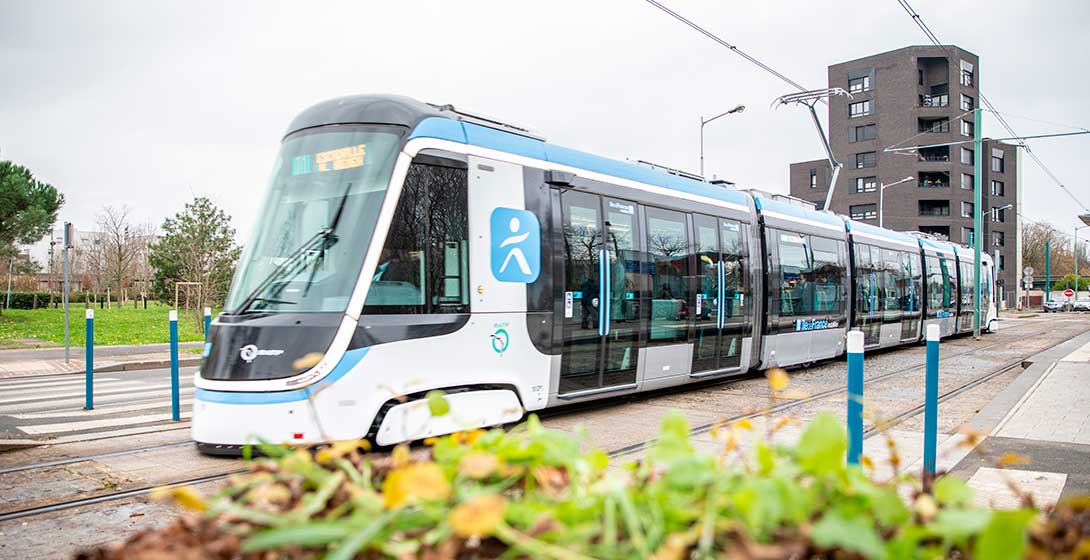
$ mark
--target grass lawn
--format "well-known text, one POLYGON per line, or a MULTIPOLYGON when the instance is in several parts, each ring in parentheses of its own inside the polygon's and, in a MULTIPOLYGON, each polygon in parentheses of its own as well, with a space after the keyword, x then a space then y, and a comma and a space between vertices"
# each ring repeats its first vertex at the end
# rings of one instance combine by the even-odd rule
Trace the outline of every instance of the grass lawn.
MULTIPOLYGON (((125 345, 169 342, 169 325, 168 316, 169 306, 149 303, 148 309, 116 306, 111 309, 95 309, 94 335, 95 345, 125 345)), ((64 345, 64 309, 38 309, 34 310, 6 309, 0 317, 0 348, 33 347, 35 341, 64 345)), ((85 306, 71 305, 70 310, 70 334, 72 346, 83 346, 85 337, 85 306)), ((179 340, 183 342, 204 340, 198 323, 204 318, 179 313, 179 340)))

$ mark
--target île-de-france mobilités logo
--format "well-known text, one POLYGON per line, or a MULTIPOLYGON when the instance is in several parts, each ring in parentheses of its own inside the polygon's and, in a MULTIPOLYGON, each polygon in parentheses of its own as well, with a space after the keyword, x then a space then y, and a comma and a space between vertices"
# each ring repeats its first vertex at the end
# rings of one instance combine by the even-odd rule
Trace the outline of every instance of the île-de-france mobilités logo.
POLYGON ((540 256, 541 250, 539 221, 533 213, 525 210, 499 207, 493 210, 490 220, 491 242, 491 270, 494 277, 501 282, 530 283, 537 279, 540 271, 540 256))

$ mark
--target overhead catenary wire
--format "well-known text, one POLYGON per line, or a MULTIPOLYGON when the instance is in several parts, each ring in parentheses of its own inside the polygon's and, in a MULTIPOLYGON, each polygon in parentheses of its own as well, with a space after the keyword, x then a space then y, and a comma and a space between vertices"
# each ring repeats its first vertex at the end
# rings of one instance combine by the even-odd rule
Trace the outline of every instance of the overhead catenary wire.
MULTIPOLYGON (((1001 113, 999 113, 978 87, 978 96, 982 104, 986 106, 988 110, 994 114, 1001 125, 1011 136, 1020 139, 1018 143, 1040 168, 1074 201, 1085 210, 1090 211, 1055 174, 1044 163, 1034 152, 1021 136, 1016 133, 1001 113)), ((949 47, 943 44, 922 19, 922 18, 906 0, 898 0, 898 2, 933 44, 949 52, 949 47)))
MULTIPOLYGON (((800 91, 808 91, 808 89, 785 75, 738 48, 737 46, 730 43, 664 5, 656 0, 646 0, 648 3, 674 18, 726 48, 779 79, 791 85, 800 91)), ((820 101, 827 104, 827 100, 821 99, 820 101)))

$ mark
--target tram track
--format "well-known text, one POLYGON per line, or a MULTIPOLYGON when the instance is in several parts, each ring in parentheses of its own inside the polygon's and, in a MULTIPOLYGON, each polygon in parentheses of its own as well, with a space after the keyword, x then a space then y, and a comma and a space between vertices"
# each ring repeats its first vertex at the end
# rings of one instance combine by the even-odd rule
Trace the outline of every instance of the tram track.
MULTIPOLYGON (((34 507, 0 513, 0 523, 89 506, 144 496, 157 489, 165 489, 204 484, 223 480, 235 474, 246 472, 247 468, 238 468, 218 473, 160 484, 149 485, 92 496, 61 501, 34 507)), ((713 426, 785 411, 835 395, 846 392, 846 386, 828 389, 803 398, 790 400, 759 411, 735 415, 689 429, 690 436, 709 432, 713 426)), ((22 465, 0 469, 1 474, 72 464, 106 458, 190 445, 190 441, 183 441, 131 449, 22 465)), ((1024 357, 991 370, 939 395, 939 402, 944 402, 1024 364, 1024 357)), ((926 367, 924 362, 874 376, 863 381, 865 386, 905 374, 926 367)), ((612 458, 622 457, 640 451, 658 439, 651 438, 646 440, 614 449, 606 453, 612 458)), ((923 402, 883 421, 883 427, 895 425, 921 413, 925 408, 923 402)), ((1012 342, 1006 339, 978 347, 947 355, 943 359, 951 359, 982 352, 1012 342)), ((1050 327, 1035 332, 1019 336, 1020 340, 1030 339, 1055 330, 1050 327)), ((1053 343, 1050 347, 1068 342, 1082 333, 1077 333, 1053 343)), ((865 437, 873 435, 877 429, 874 425, 863 432, 865 437)), ((607 401, 599 406, 609 406, 617 403, 607 401)), ((584 411, 588 408, 580 408, 567 413, 584 411)), ((1042 350, 1037 350, 1028 355, 1036 354, 1042 350)))
MULTIPOLYGON (((689 436, 699 435, 709 432, 715 425, 724 425, 747 419, 753 419, 786 411, 836 395, 846 393, 847 389, 845 385, 824 390, 802 398, 789 400, 761 410, 725 417, 690 428, 689 436)), ((945 401, 986 382, 1023 364, 1027 356, 988 372, 966 383, 939 395, 939 402, 945 401)), ((927 362, 923 362, 864 379, 864 386, 873 384, 925 368, 927 362)), ((657 438, 650 439, 616 448, 606 453, 611 458, 617 458, 641 451, 647 446, 656 442, 657 438)), ((885 426, 896 425, 922 412, 924 405, 922 403, 891 417, 888 421, 884 421, 885 426)), ((950 359, 982 352, 998 346, 1010 344, 1010 340, 1002 340, 984 346, 946 355, 941 359, 950 359)), ((1054 326, 1019 337, 1023 340, 1054 331, 1054 326)), ((1079 332, 1054 343, 1050 347, 1065 343, 1083 333, 1079 332)), ((865 431, 865 436, 873 434, 874 426, 865 431)), ((1031 355, 1040 352, 1035 350, 1031 355)))

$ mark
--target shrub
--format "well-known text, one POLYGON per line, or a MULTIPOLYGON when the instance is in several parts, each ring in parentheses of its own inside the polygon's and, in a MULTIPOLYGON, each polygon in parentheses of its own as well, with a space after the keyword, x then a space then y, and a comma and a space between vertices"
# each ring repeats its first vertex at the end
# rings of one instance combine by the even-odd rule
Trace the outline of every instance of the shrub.
MULTIPOLYGON (((921 493, 917 482, 903 475, 883 484, 869 479, 861 469, 844 465, 845 429, 832 416, 822 415, 810 422, 794 448, 756 442, 752 454, 741 454, 727 436, 721 457, 694 452, 685 418, 676 413, 665 419, 660 435, 641 462, 610 469, 606 453, 596 449, 581 453, 579 440, 565 433, 547 430, 535 418, 509 432, 498 429, 459 434, 432 440, 430 451, 414 457, 401 445, 388 457, 369 461, 359 454, 366 441, 340 442, 316 451, 262 445, 269 458, 252 462, 249 473, 232 478, 226 489, 207 500, 186 488, 163 491, 184 506, 199 511, 159 530, 137 535, 120 547, 87 552, 85 558, 153 557, 156 553, 190 557, 247 558, 478 558, 519 557, 579 560, 590 558, 883 558, 895 559, 945 556, 1002 559, 1049 553, 1037 536, 1029 542, 1029 523, 1040 515, 1032 508, 1002 512, 972 506, 972 491, 956 477, 939 478, 932 494, 921 493)), ((1090 546, 1090 528, 1070 542, 1090 546)), ((719 428, 735 434, 742 426, 719 428)))

